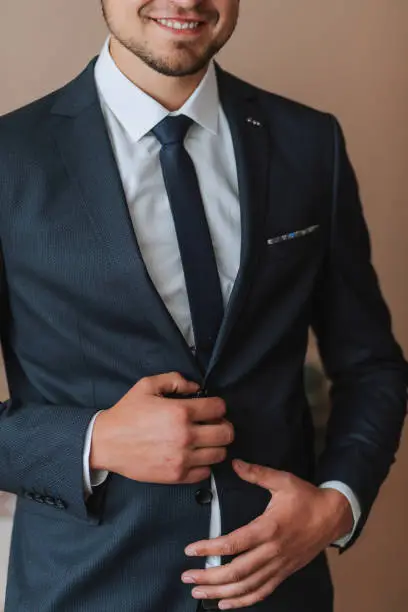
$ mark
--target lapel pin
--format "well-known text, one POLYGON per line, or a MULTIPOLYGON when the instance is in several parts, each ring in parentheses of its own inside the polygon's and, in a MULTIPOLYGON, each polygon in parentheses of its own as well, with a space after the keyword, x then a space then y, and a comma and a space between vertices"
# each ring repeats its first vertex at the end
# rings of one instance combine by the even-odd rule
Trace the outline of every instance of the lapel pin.
POLYGON ((256 127, 262 127, 262 126, 261 122, 258 121, 251 117, 249 117, 246 119, 247 123, 248 123, 256 127))

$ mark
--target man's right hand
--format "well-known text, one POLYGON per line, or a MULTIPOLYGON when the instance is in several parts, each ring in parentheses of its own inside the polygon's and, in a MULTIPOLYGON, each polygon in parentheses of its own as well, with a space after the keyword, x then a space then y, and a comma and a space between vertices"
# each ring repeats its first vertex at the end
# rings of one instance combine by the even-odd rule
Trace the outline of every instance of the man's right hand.
POLYGON ((199 391, 199 384, 185 380, 179 373, 169 373, 141 379, 116 405, 98 414, 94 425, 90 457, 90 468, 110 471, 141 482, 168 484, 183 484, 199 482, 210 476, 210 466, 224 461, 227 453, 226 448, 234 439, 233 425, 224 418, 226 411, 225 403, 220 397, 173 399, 163 396, 175 393, 189 395, 199 391))

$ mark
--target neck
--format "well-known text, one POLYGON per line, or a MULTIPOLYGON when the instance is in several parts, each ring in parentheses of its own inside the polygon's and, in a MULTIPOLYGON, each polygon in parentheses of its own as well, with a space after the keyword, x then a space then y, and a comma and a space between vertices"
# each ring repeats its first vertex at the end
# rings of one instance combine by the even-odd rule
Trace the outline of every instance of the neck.
POLYGON ((113 60, 122 73, 133 83, 143 91, 158 102, 169 111, 175 111, 181 108, 186 101, 193 93, 198 86, 205 75, 208 67, 207 66, 201 71, 195 74, 182 77, 170 77, 159 73, 148 66, 112 36, 110 40, 110 45, 109 49, 113 60))

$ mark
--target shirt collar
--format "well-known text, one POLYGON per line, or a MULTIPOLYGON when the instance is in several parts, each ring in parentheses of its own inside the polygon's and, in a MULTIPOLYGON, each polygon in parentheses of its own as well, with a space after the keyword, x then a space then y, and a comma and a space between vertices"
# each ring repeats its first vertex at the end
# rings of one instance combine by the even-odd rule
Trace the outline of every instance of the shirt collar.
POLYGON ((159 103, 135 85, 119 70, 112 57, 109 50, 109 36, 98 58, 95 68, 95 80, 99 95, 134 141, 138 141, 149 132, 162 120, 169 115, 183 114, 189 117, 202 127, 214 134, 218 134, 219 96, 217 78, 214 63, 211 62, 206 74, 197 88, 186 102, 178 111, 171 113, 159 103))

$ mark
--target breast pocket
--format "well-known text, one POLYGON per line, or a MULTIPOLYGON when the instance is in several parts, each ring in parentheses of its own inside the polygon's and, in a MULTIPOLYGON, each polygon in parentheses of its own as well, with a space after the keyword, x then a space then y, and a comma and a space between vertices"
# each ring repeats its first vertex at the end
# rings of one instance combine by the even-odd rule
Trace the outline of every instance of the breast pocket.
POLYGON ((304 262, 310 259, 318 258, 324 247, 324 237, 322 229, 319 225, 311 225, 303 229, 274 236, 267 236, 265 239, 265 249, 264 254, 267 259, 290 260, 304 262))

